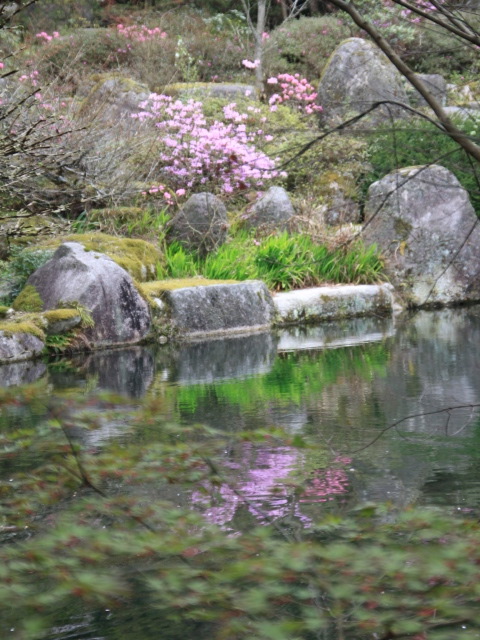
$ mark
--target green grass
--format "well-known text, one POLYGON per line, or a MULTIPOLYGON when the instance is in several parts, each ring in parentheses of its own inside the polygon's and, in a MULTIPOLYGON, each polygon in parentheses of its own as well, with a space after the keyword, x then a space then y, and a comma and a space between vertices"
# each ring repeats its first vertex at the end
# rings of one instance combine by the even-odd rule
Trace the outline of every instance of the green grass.
POLYGON ((158 268, 157 279, 202 277, 212 280, 234 280, 261 279, 273 290, 286 290, 311 286, 327 283, 371 283, 381 281, 383 265, 374 246, 367 248, 360 242, 351 243, 348 247, 331 251, 326 246, 317 244, 308 236, 300 234, 291 234, 283 233, 258 240, 246 232, 240 232, 215 252, 209 254, 203 259, 185 250, 177 242, 170 245, 165 252, 165 263, 158 268))

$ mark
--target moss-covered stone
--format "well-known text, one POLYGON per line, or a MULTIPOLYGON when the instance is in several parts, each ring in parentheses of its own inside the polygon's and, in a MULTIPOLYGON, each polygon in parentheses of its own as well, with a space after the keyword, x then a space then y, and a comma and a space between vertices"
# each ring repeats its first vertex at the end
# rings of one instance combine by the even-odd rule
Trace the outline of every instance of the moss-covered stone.
POLYGON ((74 308, 69 309, 60 309, 48 311, 42 314, 48 325, 46 331, 47 335, 60 335, 68 333, 76 327, 82 324, 82 318, 78 310, 74 308))
POLYGON ((71 309, 59 309, 47 311, 42 314, 49 324, 55 322, 63 320, 68 320, 79 316, 79 312, 73 308, 71 309))
POLYGON ((0 318, 4 318, 7 316, 9 309, 9 307, 8 306, 0 305, 0 318))
POLYGON ((30 319, 21 319, 18 321, 0 322, 0 332, 2 332, 6 335, 11 335, 15 334, 24 333, 30 334, 35 336, 41 340, 45 340, 45 334, 43 330, 34 322, 30 319))
POLYGON ((35 287, 27 284, 13 302, 12 307, 17 311, 38 312, 43 310, 43 302, 38 292, 35 287))
POLYGON ((152 244, 143 240, 137 239, 117 237, 101 233, 91 233, 89 234, 74 234, 58 237, 42 243, 42 247, 55 248, 66 242, 77 242, 83 245, 87 251, 96 251, 106 255, 123 268, 136 280, 142 282, 152 280, 156 274, 156 265, 163 258, 160 250, 152 244))

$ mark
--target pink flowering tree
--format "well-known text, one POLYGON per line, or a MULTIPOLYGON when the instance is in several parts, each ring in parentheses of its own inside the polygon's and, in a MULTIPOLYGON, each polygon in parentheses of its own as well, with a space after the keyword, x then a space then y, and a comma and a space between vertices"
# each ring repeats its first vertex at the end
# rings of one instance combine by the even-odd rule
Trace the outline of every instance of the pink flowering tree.
POLYGON ((185 102, 164 95, 152 94, 148 100, 140 105, 141 110, 132 117, 148 126, 154 125, 158 132, 159 153, 156 174, 174 191, 182 190, 181 194, 199 190, 209 190, 226 195, 263 187, 267 181, 286 175, 276 170, 276 162, 257 148, 256 144, 267 138, 262 130, 249 131, 247 127, 248 114, 240 113, 235 103, 223 107, 223 120, 208 121, 203 112, 202 104, 192 99, 185 102))

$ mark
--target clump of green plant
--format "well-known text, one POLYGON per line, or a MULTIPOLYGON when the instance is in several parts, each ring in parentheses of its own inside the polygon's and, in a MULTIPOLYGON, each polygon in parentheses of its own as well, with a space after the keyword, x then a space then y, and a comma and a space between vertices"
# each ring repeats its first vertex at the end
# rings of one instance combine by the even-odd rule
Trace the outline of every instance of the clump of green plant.
POLYGON ((375 247, 366 248, 358 241, 336 249, 331 249, 322 244, 317 244, 308 235, 283 233, 258 240, 252 235, 246 232, 238 232, 231 240, 203 258, 187 251, 177 243, 170 245, 165 254, 165 265, 159 269, 157 275, 159 279, 191 277, 197 275, 213 280, 236 280, 259 279, 264 281, 270 289, 286 290, 327 283, 369 283, 378 281, 382 277, 383 265, 375 247))
POLYGON ((11 256, 8 262, 2 263, 4 267, 0 274, 0 280, 5 283, 9 291, 8 299, 4 302, 10 302, 14 300, 23 288, 27 280, 32 273, 42 266, 53 256, 54 250, 37 250, 30 248, 20 248, 12 247, 11 256))
MULTIPOLYGON (((387 174, 399 168, 419 165, 438 164, 443 166, 453 172, 461 184, 467 191, 477 214, 480 215, 480 168, 457 143, 432 124, 422 119, 416 119, 403 127, 398 123, 394 128, 388 127, 377 129, 368 139, 368 159, 372 169, 364 178, 363 187, 365 191, 372 182, 382 178, 387 174)), ((456 120, 457 126, 463 130, 465 134, 478 142, 480 138, 480 118, 470 118, 466 120, 456 120)))

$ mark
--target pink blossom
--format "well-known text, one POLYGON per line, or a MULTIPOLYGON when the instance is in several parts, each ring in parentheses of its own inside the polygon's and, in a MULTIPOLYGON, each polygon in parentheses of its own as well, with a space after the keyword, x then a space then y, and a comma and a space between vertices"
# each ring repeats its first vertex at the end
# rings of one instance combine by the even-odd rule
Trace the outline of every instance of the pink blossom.
POLYGON ((258 67, 260 63, 260 61, 258 60, 253 61, 253 62, 246 59, 245 58, 242 62, 243 66, 244 66, 249 69, 254 69, 258 67))

